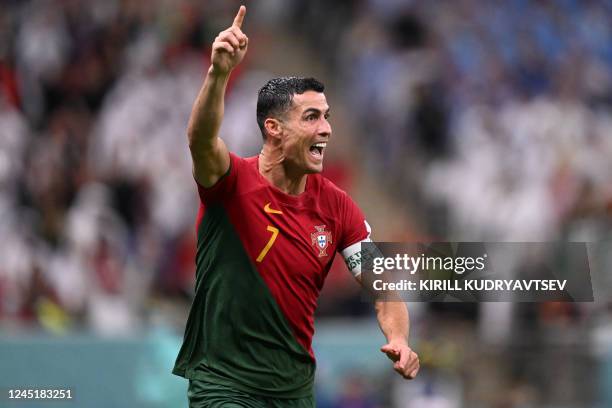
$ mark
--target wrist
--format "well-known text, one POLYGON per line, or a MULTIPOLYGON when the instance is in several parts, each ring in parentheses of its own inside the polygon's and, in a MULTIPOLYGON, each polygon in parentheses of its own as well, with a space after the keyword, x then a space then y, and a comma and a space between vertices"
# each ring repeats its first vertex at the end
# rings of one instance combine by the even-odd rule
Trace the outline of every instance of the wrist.
POLYGON ((215 78, 216 79, 225 80, 229 79, 230 73, 231 75, 231 70, 225 71, 223 71, 211 64, 211 65, 208 70, 208 75, 215 78))
POLYGON ((387 342, 390 344, 401 344, 408 345, 408 338, 404 336, 394 336, 396 337, 391 337, 387 339, 387 342))

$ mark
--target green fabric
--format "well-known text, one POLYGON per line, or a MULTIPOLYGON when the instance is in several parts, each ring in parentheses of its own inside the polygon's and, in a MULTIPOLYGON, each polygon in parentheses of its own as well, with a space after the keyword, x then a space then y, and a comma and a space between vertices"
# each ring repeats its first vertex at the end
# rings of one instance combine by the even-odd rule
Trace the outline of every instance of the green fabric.
POLYGON ((235 230, 222 207, 216 206, 207 209, 198 231, 198 242, 196 260, 196 292, 187 323, 184 342, 177 358, 173 373, 189 379, 197 379, 226 386, 252 394, 277 398, 302 398, 312 394, 315 366, 309 354, 296 340, 289 325, 262 278, 249 259, 235 230))
POLYGON ((271 398, 252 395, 226 386, 198 380, 190 380, 188 390, 189 408, 311 408, 315 407, 315 400, 312 394, 307 397, 294 399, 271 398))

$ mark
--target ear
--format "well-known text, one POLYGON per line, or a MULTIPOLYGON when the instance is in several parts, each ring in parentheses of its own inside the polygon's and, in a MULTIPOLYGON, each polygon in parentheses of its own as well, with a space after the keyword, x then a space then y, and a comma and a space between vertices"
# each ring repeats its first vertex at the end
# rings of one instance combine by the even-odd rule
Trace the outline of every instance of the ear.
POLYGON ((267 137, 267 138, 271 138, 274 140, 280 140, 282 131, 282 125, 280 121, 276 119, 272 118, 267 118, 264 122, 264 127, 267 137))

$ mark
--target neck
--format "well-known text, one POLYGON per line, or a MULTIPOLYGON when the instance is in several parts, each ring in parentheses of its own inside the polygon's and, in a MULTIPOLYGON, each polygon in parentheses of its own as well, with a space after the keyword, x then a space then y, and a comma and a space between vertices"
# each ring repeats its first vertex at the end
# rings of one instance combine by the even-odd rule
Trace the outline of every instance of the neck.
POLYGON ((280 190, 287 194, 294 195, 299 195, 305 191, 307 175, 302 172, 292 170, 285 161, 285 158, 279 146, 273 146, 265 142, 259 158, 259 173, 273 185, 280 190))

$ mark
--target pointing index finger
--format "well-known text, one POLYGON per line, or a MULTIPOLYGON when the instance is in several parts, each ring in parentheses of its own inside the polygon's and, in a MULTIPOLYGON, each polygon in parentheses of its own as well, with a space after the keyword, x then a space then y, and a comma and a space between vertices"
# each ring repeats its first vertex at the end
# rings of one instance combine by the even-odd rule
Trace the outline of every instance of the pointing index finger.
POLYGON ((246 12, 246 7, 243 5, 241 5, 234 19, 232 26, 239 28, 241 28, 246 12))

